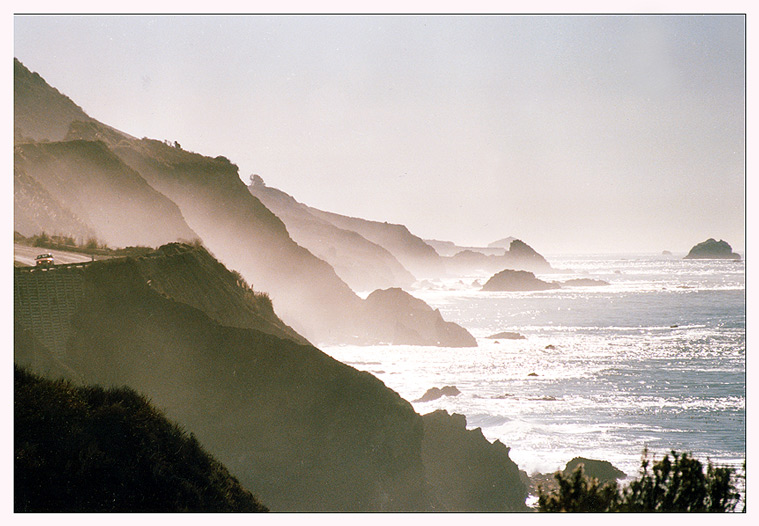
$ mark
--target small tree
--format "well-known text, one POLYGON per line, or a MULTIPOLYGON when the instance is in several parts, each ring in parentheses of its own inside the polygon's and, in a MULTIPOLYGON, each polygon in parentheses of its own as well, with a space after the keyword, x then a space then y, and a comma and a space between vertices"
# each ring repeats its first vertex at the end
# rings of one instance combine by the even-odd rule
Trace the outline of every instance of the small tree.
POLYGON ((37 247, 45 247, 50 244, 51 240, 47 233, 44 231, 39 235, 34 238, 33 246, 37 247))

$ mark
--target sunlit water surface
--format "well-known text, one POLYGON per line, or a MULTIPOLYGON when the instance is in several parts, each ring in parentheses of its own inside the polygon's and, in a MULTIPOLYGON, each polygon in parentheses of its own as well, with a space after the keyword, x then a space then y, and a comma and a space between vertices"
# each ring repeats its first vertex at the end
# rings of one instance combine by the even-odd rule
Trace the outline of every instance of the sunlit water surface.
POLYGON ((444 318, 466 327, 478 340, 478 348, 446 348, 384 345, 323 347, 324 352, 353 367, 370 372, 410 402, 421 415, 440 408, 465 415, 470 428, 480 427, 489 440, 499 440, 511 448, 510 457, 527 473, 556 471, 576 456, 608 460, 631 476, 637 475, 644 446, 658 457, 672 449, 691 452, 699 459, 741 467, 746 456, 745 379, 745 269, 743 261, 686 261, 674 257, 654 256, 598 257, 548 258, 558 272, 537 276, 551 282, 581 277, 606 280, 610 286, 567 288, 543 292, 482 292, 479 286, 489 276, 475 275, 424 283, 410 292, 441 311, 444 318), (463 394, 427 402, 416 402, 430 387, 456 386, 463 394), (493 340, 485 337, 504 330, 523 334, 524 340, 493 340))

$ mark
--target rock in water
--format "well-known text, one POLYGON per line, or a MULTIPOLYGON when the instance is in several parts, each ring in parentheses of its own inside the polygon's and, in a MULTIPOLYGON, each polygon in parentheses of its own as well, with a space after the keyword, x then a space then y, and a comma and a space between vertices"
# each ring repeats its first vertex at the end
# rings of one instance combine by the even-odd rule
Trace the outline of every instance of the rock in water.
POLYGON ((723 240, 717 241, 712 238, 709 239, 692 247, 685 259, 723 259, 740 260, 741 256, 733 252, 731 246, 723 240))
POLYGON ((608 282, 601 280, 582 278, 574 279, 567 280, 562 283, 563 286, 608 286, 609 284, 608 282))
POLYGON ((489 339, 508 339, 513 340, 526 339, 524 336, 516 332, 511 332, 505 331, 507 332, 500 332, 486 337, 489 339))
POLYGON ((560 285, 543 281, 535 277, 532 272, 506 269, 496 274, 489 279, 482 288, 483 291, 536 291, 556 289, 560 288, 560 285))
POLYGON ((435 400, 440 398, 444 396, 457 396, 462 393, 454 386, 446 386, 441 389, 434 387, 426 391, 424 395, 420 398, 413 402, 425 402, 435 400))
POLYGON ((610 462, 606 461, 589 459, 582 457, 575 457, 567 463, 564 472, 568 474, 574 471, 578 465, 582 464, 585 475, 598 479, 601 483, 614 481, 619 479, 623 479, 627 477, 625 473, 613 466, 610 462))

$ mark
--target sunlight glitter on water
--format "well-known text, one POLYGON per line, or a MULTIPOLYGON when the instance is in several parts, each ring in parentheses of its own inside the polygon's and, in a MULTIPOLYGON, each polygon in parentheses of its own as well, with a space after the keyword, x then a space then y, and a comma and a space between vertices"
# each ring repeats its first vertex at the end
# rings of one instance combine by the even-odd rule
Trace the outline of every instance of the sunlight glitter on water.
POLYGON ((478 340, 478 348, 460 349, 406 346, 332 347, 323 350, 337 359, 373 374, 407 400, 420 415, 439 409, 466 415, 469 428, 481 427, 488 440, 499 440, 511 448, 511 458, 526 472, 557 470, 576 455, 608 460, 630 475, 636 474, 644 446, 660 456, 673 448, 721 463, 741 464, 745 454, 745 268, 742 262, 687 262, 648 257, 610 260, 566 259, 553 266, 570 270, 540 277, 550 281, 581 276, 608 280, 609 287, 588 287, 529 293, 486 293, 471 284, 483 276, 468 276, 429 283, 410 292, 440 311, 445 319, 466 327, 478 340), (416 402, 429 388, 455 385, 463 394, 427 402, 416 402), (493 340, 486 337, 501 331, 519 332, 524 340, 493 340))

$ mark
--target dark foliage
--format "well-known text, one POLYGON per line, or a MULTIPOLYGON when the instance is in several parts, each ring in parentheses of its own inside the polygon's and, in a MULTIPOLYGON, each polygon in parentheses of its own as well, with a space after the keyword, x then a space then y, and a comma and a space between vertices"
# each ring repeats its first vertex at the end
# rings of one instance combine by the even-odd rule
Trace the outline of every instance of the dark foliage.
POLYGON ((221 464, 206 453, 192 434, 188 435, 177 426, 171 423, 142 396, 129 388, 105 389, 96 386, 78 387, 66 381, 47 380, 17 367, 14 374, 15 462, 14 508, 16 512, 249 512, 266 510, 221 464))
POLYGON ((558 471, 555 475, 558 485, 557 490, 545 494, 539 486, 538 511, 546 512, 734 512, 741 496, 736 490, 734 481, 735 471, 728 467, 715 467, 709 461, 705 473, 702 464, 687 453, 671 452, 672 458, 667 454, 649 470, 648 452, 644 451, 639 477, 621 489, 615 481, 601 485, 597 479, 585 476, 582 465, 569 475, 558 471))

